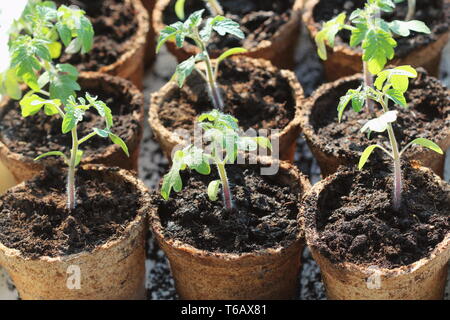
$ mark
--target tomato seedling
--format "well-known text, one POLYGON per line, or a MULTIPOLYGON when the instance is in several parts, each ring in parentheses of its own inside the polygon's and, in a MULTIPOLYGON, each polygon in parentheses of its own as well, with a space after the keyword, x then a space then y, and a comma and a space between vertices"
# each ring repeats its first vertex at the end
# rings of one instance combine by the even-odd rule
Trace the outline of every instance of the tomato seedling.
POLYGON ((170 40, 175 40, 176 45, 181 48, 187 38, 192 40, 199 49, 200 53, 191 57, 178 65, 173 78, 176 80, 180 88, 183 86, 188 76, 195 70, 200 74, 207 84, 214 108, 222 111, 224 108, 223 101, 217 83, 218 70, 221 62, 232 55, 246 52, 247 50, 243 48, 232 48, 221 54, 215 62, 214 67, 207 49, 207 44, 211 37, 213 30, 222 36, 228 34, 243 39, 245 34, 240 30, 239 24, 230 19, 221 16, 217 16, 206 20, 202 29, 200 27, 204 21, 202 17, 204 10, 199 10, 190 15, 184 23, 180 21, 164 28, 161 32, 158 42, 156 52, 158 52, 164 43, 170 40), (201 61, 204 62, 206 67, 206 73, 197 67, 197 63, 201 61))
MULTIPOLYGON (((430 29, 422 22, 417 20, 405 21, 398 21, 386 22, 380 17, 382 12, 392 12, 395 8, 395 3, 391 0, 368 0, 363 9, 357 9, 351 13, 346 23, 346 13, 341 13, 336 17, 329 21, 324 23, 322 30, 316 35, 315 40, 320 58, 326 61, 327 55, 326 42, 330 47, 334 47, 335 36, 342 30, 347 30, 351 32, 350 43, 351 48, 361 45, 362 53, 364 81, 366 86, 373 86, 373 76, 383 70, 386 65, 387 61, 394 58, 394 49, 397 45, 394 35, 406 37, 410 35, 411 31, 419 32, 427 34, 431 33, 430 29)), ((373 104, 369 99, 366 104, 370 112, 373 113, 373 104)))
POLYGON ((363 168, 373 151, 377 148, 382 150, 393 160, 394 166, 394 181, 393 204, 394 209, 397 210, 401 207, 402 183, 401 157, 410 146, 415 145, 419 145, 430 149, 440 154, 444 154, 442 150, 436 143, 424 138, 418 138, 410 142, 400 151, 398 143, 395 136, 392 124, 397 120, 397 111, 390 111, 388 107, 389 100, 402 107, 408 108, 408 105, 404 94, 407 92, 409 84, 409 78, 416 78, 417 74, 416 70, 410 66, 402 66, 391 69, 387 69, 379 73, 375 82, 375 87, 366 86, 362 86, 356 90, 349 90, 346 96, 342 97, 338 108, 339 122, 342 119, 343 113, 347 105, 352 101, 352 106, 360 110, 365 99, 369 99, 381 105, 383 113, 380 117, 370 120, 362 127, 361 132, 371 132, 373 131, 381 133, 387 131, 389 139, 390 151, 378 144, 371 145, 365 149, 360 158, 358 166, 360 170, 363 168))
POLYGON ((72 146, 69 157, 59 151, 52 151, 38 156, 35 160, 50 156, 57 156, 62 157, 68 166, 67 191, 67 207, 71 210, 75 208, 76 202, 75 171, 81 160, 83 153, 78 147, 96 135, 105 138, 109 137, 112 142, 120 146, 128 156, 127 146, 121 138, 111 132, 113 124, 113 119, 110 108, 102 101, 86 93, 84 98, 77 98, 75 91, 80 90, 77 70, 73 65, 55 63, 55 59, 59 58, 65 45, 67 53, 87 52, 92 48, 94 32, 91 23, 86 17, 84 11, 62 5, 58 9, 53 1, 29 1, 20 19, 16 21, 10 35, 9 45, 11 62, 9 68, 0 77, 0 91, 14 99, 20 99, 21 112, 23 117, 32 116, 42 110, 49 116, 59 115, 62 119, 62 130, 64 134, 71 132, 72 138, 72 146), (105 128, 93 128, 93 132, 78 140, 77 125, 81 122, 86 111, 91 108, 95 108, 99 115, 105 119, 105 128), (29 91, 22 97, 21 84, 28 85, 29 91))
POLYGON ((179 172, 188 168, 204 175, 209 175, 211 172, 210 161, 216 166, 220 179, 209 182, 207 190, 210 201, 217 201, 219 190, 222 188, 223 199, 226 210, 233 211, 233 199, 226 171, 226 165, 235 163, 237 159, 239 151, 253 151, 257 150, 258 146, 265 148, 271 149, 271 144, 269 139, 265 137, 241 137, 238 133, 238 121, 234 117, 222 113, 216 110, 201 115, 198 119, 199 125, 204 131, 203 136, 205 140, 210 141, 208 148, 199 148, 191 144, 181 150, 176 151, 173 158, 173 163, 169 172, 164 177, 161 192, 162 196, 166 201, 169 197, 172 189, 177 192, 182 191, 182 180, 179 172))

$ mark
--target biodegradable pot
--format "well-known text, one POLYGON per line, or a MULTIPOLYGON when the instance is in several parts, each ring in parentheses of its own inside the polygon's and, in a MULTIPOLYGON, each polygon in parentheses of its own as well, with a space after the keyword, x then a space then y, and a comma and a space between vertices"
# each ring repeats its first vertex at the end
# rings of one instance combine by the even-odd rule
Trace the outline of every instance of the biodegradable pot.
MULTIPOLYGON (((21 251, 7 247, 0 242, 0 264, 5 268, 12 279, 22 299, 56 300, 60 299, 79 300, 145 299, 146 295, 145 286, 145 243, 147 226, 147 215, 149 207, 149 196, 148 191, 142 183, 127 171, 95 166, 84 166, 83 168, 101 175, 101 180, 117 183, 128 183, 134 187, 139 197, 140 208, 134 220, 123 226, 124 230, 122 236, 97 246, 91 251, 85 251, 75 254, 54 257, 44 256, 34 259, 26 257, 21 251), (81 278, 81 289, 69 289, 67 285, 70 275, 68 270, 72 266, 79 266, 81 278)), ((13 192, 23 186, 25 182, 9 190, 13 192)))
MULTIPOLYGON (((298 288, 298 276, 300 268, 300 262, 303 245, 302 229, 300 231, 297 239, 288 246, 268 249, 247 253, 236 254, 212 252, 198 249, 190 245, 177 240, 167 239, 164 235, 164 228, 161 223, 157 208, 153 206, 150 211, 150 226, 158 243, 169 259, 172 274, 174 278, 177 291, 181 299, 192 300, 254 300, 277 299, 293 299, 298 288)), ((304 176, 292 165, 286 162, 280 162, 280 170, 276 177, 285 184, 299 187, 303 191, 309 190, 310 186, 308 179, 304 176)), ((260 163, 270 163, 275 160, 267 158, 260 158, 260 163)))
MULTIPOLYGON (((136 131, 129 134, 129 138, 125 142, 128 146, 130 157, 126 156, 119 146, 111 144, 98 153, 84 157, 82 161, 83 164, 102 164, 109 167, 117 166, 124 169, 138 171, 138 161, 140 150, 140 145, 143 134, 144 108, 144 99, 142 93, 130 82, 124 79, 106 74, 91 72, 84 72, 80 74, 79 82, 82 88, 87 92, 91 89, 100 89, 106 93, 114 93, 115 96, 119 92, 130 99, 130 105, 136 105, 140 107, 132 113, 132 120, 138 124, 136 131)), ((10 147, 5 141, 0 131, 0 160, 11 173, 18 182, 20 182, 30 179, 44 168, 44 166, 53 163, 54 159, 50 158, 44 159, 40 161, 34 161, 34 157, 30 157, 11 151, 10 147)), ((8 104, 9 100, 5 100, 0 105, 0 119, 8 110, 8 104)))
MULTIPOLYGON (((306 240, 314 259, 320 267, 323 281, 325 285, 327 297, 334 300, 435 300, 443 298, 447 280, 448 266, 448 261, 450 257, 450 233, 440 242, 428 256, 408 265, 391 269, 348 262, 333 262, 320 252, 317 244, 320 238, 317 228, 318 200, 322 194, 328 190, 332 193, 330 185, 338 178, 342 177, 342 173, 337 173, 317 183, 302 200, 307 205, 302 206, 300 216, 300 224, 305 227, 306 240)), ((435 182, 441 186, 447 184, 427 168, 421 167, 415 169, 431 173, 435 182)))
MULTIPOLYGON (((333 143, 334 138, 329 136, 317 135, 317 128, 324 124, 316 124, 320 119, 326 115, 335 114, 335 120, 332 121, 338 124, 337 115, 337 106, 340 95, 336 94, 341 91, 344 96, 347 89, 353 88, 357 88, 362 80, 361 73, 329 83, 325 84, 318 88, 302 107, 300 113, 301 128, 309 146, 320 167, 323 178, 333 174, 341 165, 348 166, 356 165, 362 152, 343 150, 337 143, 333 143)), ((420 147, 415 147, 408 150, 405 154, 406 157, 420 161, 423 166, 431 168, 437 174, 442 177, 444 173, 445 159, 445 155, 438 154, 428 149, 420 147)), ((442 129, 435 136, 427 137, 438 144, 444 152, 450 147, 450 129, 448 125, 450 122, 450 107, 448 100, 439 106, 433 105, 432 107, 437 109, 442 107, 443 119, 442 129)), ((428 83, 440 87, 447 99, 449 95, 448 89, 439 84, 438 80, 431 77, 427 77, 425 73, 419 72, 420 76, 428 83)), ((396 106, 390 109, 395 110, 404 111, 401 107, 396 106)), ((418 137, 409 137, 408 142, 418 137)), ((357 146, 363 140, 357 140, 357 146)), ((426 95, 435 93, 427 91, 426 95)), ((347 123, 344 117, 342 124, 347 123)), ((352 109, 350 105, 346 109, 348 110, 352 109)), ((353 138, 352 134, 349 138, 353 138)))
MULTIPOLYGON (((289 21, 280 27, 270 40, 261 41, 256 47, 248 48, 248 52, 243 55, 251 57, 265 59, 270 61, 277 67, 282 68, 293 69, 295 65, 294 55, 298 39, 300 35, 300 28, 301 12, 305 0, 296 0, 293 7, 292 15, 289 21)), ((178 48, 174 42, 168 41, 166 45, 169 51, 176 57, 179 62, 183 61, 200 52, 195 46, 185 42, 183 48, 178 48)), ((170 4, 172 0, 157 0, 153 15, 153 28, 158 36, 165 26, 164 19, 164 12, 170 4)), ((219 51, 210 52, 212 58, 218 58, 222 52, 219 51)))
POLYGON ((17 184, 17 182, 12 174, 4 165, 0 160, 0 194, 2 194, 8 189, 13 186, 17 184))
POLYGON ((142 1, 143 6, 144 6, 148 13, 149 19, 149 29, 147 39, 145 59, 146 66, 148 66, 148 67, 152 65, 155 59, 156 55, 155 51, 156 49, 156 34, 153 25, 153 11, 155 7, 156 1, 157 0, 134 0, 137 1, 142 1))
MULTIPOLYGON (((304 102, 304 95, 303 90, 294 73, 288 70, 279 70, 268 61, 261 59, 254 59, 246 57, 232 57, 232 59, 238 63, 242 61, 249 62, 255 69, 259 68, 276 72, 281 72, 283 78, 287 80, 291 88, 293 97, 296 105, 296 109, 295 116, 285 128, 277 134, 270 138, 277 140, 279 144, 279 159, 293 162, 296 146, 296 142, 300 132, 300 126, 299 111, 300 107, 304 102)), ((151 95, 151 101, 149 113, 149 122, 155 136, 165 156, 170 160, 173 151, 175 147, 185 145, 187 142, 179 135, 163 125, 159 116, 160 108, 163 103, 168 100, 180 89, 175 82, 169 82, 158 91, 151 95)))
MULTIPOLYGON (((334 50, 327 47, 328 55, 328 59, 323 62, 326 77, 328 81, 332 81, 361 72, 363 70, 362 59, 362 51, 351 47, 346 43, 340 41, 334 45, 334 50)), ((419 47, 409 52, 406 56, 393 58, 395 59, 389 63, 396 65, 411 65, 415 67, 423 67, 432 75, 437 77, 439 74, 439 69, 441 58, 441 54, 449 38, 450 30, 446 30, 448 31, 438 34, 428 45, 419 47)), ((309 31, 311 37, 313 40, 320 30, 321 24, 315 21, 314 16, 315 9, 318 3, 326 0, 308 0, 304 6, 303 21, 309 31)), ((444 0, 444 12, 447 12, 447 19, 449 19, 450 0, 444 0)))

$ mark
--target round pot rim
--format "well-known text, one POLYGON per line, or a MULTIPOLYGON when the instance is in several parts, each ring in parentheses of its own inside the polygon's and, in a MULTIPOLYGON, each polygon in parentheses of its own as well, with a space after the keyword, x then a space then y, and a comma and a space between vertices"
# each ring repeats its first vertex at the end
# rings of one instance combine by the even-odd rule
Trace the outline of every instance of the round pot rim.
MULTIPOLYGON (((346 83, 357 81, 362 81, 363 77, 362 73, 358 73, 353 75, 341 78, 335 81, 326 83, 322 85, 317 89, 314 92, 306 101, 300 110, 300 125, 304 134, 312 145, 327 156, 341 159, 352 160, 358 159, 359 156, 352 151, 346 149, 345 154, 340 154, 339 157, 335 155, 333 151, 328 149, 323 148, 323 145, 319 138, 319 136, 315 131, 314 127, 311 123, 311 115, 318 99, 328 94, 332 91, 346 83)), ((438 144, 444 151, 450 147, 450 131, 446 135, 443 130, 439 135, 434 137, 434 142, 438 144)), ((418 154, 426 151, 424 148, 415 148, 408 150, 407 154, 418 154)), ((436 78, 427 75, 423 81, 436 78)), ((448 117, 443 119, 445 121, 450 121, 450 114, 448 117)))
MULTIPOLYGON (((84 250, 78 253, 66 255, 60 255, 55 257, 45 256, 41 256, 38 258, 32 258, 24 256, 20 250, 7 247, 2 243, 0 241, 0 252, 7 257, 19 258, 26 261, 42 261, 48 263, 55 263, 68 262, 82 258, 80 257, 88 256, 100 251, 113 248, 117 246, 125 239, 129 237, 142 223, 146 223, 148 211, 151 205, 148 188, 137 177, 133 176, 131 172, 123 169, 107 167, 100 165, 95 165, 90 164, 80 166, 85 170, 103 172, 106 174, 112 174, 117 176, 123 178, 125 182, 131 183, 139 193, 139 202, 141 205, 134 219, 127 224, 123 234, 119 237, 112 240, 108 240, 104 243, 96 246, 93 250, 88 251, 84 250)), ((12 193, 16 189, 21 187, 28 181, 25 181, 10 189, 12 193)))
MULTIPOLYGON (((284 79, 287 81, 291 89, 291 93, 293 97, 295 105, 295 111, 294 116, 290 121, 279 133, 271 137, 281 138, 288 135, 289 132, 297 127, 300 127, 300 110, 305 101, 303 88, 292 71, 276 68, 269 60, 259 59, 243 56, 237 56, 229 58, 239 63, 239 62, 245 60, 254 66, 252 67, 268 70, 275 72, 279 71, 284 79)), ((186 141, 175 132, 173 132, 163 125, 159 116, 160 107, 165 100, 166 97, 176 90, 181 90, 175 82, 168 82, 159 90, 151 94, 149 113, 149 120, 152 127, 157 127, 159 132, 163 136, 174 145, 181 145, 186 144, 186 141)), ((267 130, 272 128, 263 128, 267 130)), ((213 109, 211 105, 211 110, 213 109)))
MULTIPOLYGON (((237 253, 231 253, 211 252, 206 250, 200 249, 179 240, 169 239, 165 238, 162 231, 163 229, 160 218, 157 213, 157 208, 152 205, 149 212, 150 227, 158 241, 176 250, 181 253, 185 253, 191 256, 202 259, 210 259, 219 262, 235 262, 252 261, 255 259, 263 259, 269 257, 277 257, 285 255, 288 252, 298 250, 303 245, 304 239, 304 235, 303 226, 299 225, 299 230, 296 239, 286 246, 281 246, 274 248, 261 249, 253 252, 237 253)), ((303 190, 303 194, 306 194, 311 187, 309 179, 305 176, 293 165, 286 161, 276 160, 270 157, 257 157, 259 164, 270 164, 277 161, 283 171, 296 178, 300 186, 303 190)))
MULTIPOLYGON (((274 42, 274 40, 291 28, 291 27, 299 24, 301 19, 301 12, 303 8, 305 0, 295 0, 294 4, 292 8, 292 15, 290 19, 279 28, 272 36, 269 40, 262 41, 255 47, 248 49, 247 53, 242 55, 251 55, 262 52, 269 51, 274 42)), ((156 4, 155 8, 153 12, 153 19, 152 24, 156 34, 159 35, 166 25, 163 21, 163 15, 164 11, 170 3, 171 0, 156 0, 156 4)), ((177 49, 186 51, 190 55, 195 55, 200 52, 197 47, 186 42, 185 43, 183 48, 177 48, 177 49)))
MULTIPOLYGON (((310 33, 311 37, 314 39, 318 32, 320 31, 317 27, 317 23, 314 19, 313 11, 316 6, 321 0, 307 0, 304 7, 302 18, 304 24, 307 28, 310 33)), ((327 51, 341 52, 347 56, 354 57, 351 59, 362 59, 362 51, 357 49, 352 48, 348 43, 343 41, 339 43, 335 43, 334 49, 327 47, 327 51)), ((437 38, 431 43, 441 41, 450 35, 450 25, 447 31, 437 34, 437 38)), ((426 48, 428 45, 424 45, 415 48, 409 52, 406 56, 422 48, 426 48)), ((450 0, 443 0, 444 5, 450 5, 450 0)), ((394 61, 400 59, 405 57, 394 57, 394 61)))
POLYGON ((118 69, 123 65, 129 60, 133 58, 136 54, 142 47, 146 46, 146 38, 150 28, 149 15, 148 11, 144 7, 141 1, 129 0, 125 0, 125 3, 129 3, 134 9, 136 17, 137 25, 137 30, 129 39, 125 41, 124 45, 127 49, 114 63, 100 67, 96 72, 110 73, 118 69))
MULTIPOLYGON (((360 274, 366 276, 373 274, 373 271, 368 268, 375 265, 370 263, 360 264, 345 261, 333 262, 319 251, 316 244, 319 237, 316 227, 316 223, 312 216, 305 213, 305 206, 301 206, 299 216, 300 224, 305 231, 307 245, 315 252, 313 253, 320 255, 320 259, 324 261, 336 270, 360 274)), ((443 254, 447 254, 450 258, 450 232, 448 232, 444 238, 427 256, 416 261, 410 264, 390 269, 388 268, 376 266, 379 274, 387 278, 399 277, 416 271, 422 268, 431 261, 443 254)), ((352 171, 339 171, 315 184, 303 198, 304 202, 311 197, 318 196, 324 189, 338 178, 347 175, 351 175, 352 171)), ((431 173, 435 180, 440 184, 446 183, 435 174, 431 169, 413 164, 414 168, 423 172, 431 173)), ((314 218, 316 213, 315 211, 314 218)))
MULTIPOLYGON (((82 72, 79 77, 79 81, 96 79, 100 82, 101 81, 112 84, 114 86, 121 87, 123 91, 129 93, 132 98, 131 103, 139 105, 139 109, 131 113, 133 119, 141 126, 143 125, 144 117, 144 97, 142 92, 130 81, 120 77, 100 72, 82 72)), ((25 163, 33 167, 39 167, 46 163, 54 163, 54 160, 50 159, 45 159, 38 163, 32 158, 10 150, 10 149, 0 137, 0 153, 4 154, 7 157, 19 162, 25 163)), ((99 154, 94 154, 87 156, 82 160, 82 164, 94 163, 106 158, 118 152, 122 152, 119 146, 114 144, 110 144, 102 150, 104 151, 99 154)), ((4 111, 4 107, 8 104, 11 99, 7 98, 0 102, 0 113, 6 112, 4 111)), ((134 140, 137 133, 135 132, 124 142, 127 144, 134 140)))

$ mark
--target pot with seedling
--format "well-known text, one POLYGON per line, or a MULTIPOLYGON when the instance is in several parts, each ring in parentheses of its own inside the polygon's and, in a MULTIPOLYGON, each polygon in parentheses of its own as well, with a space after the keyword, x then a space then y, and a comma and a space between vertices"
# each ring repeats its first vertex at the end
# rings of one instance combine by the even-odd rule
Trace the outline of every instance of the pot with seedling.
MULTIPOLYGON (((326 77, 331 81, 360 72, 362 68, 361 56, 365 62, 371 51, 363 45, 362 49, 357 47, 367 28, 366 20, 372 20, 378 27, 368 29, 376 31, 373 35, 383 40, 378 29, 395 34, 395 40, 398 44, 395 56, 392 63, 396 65, 411 65, 417 67, 423 67, 433 76, 438 76, 441 54, 449 37, 450 9, 450 0, 419 0, 415 1, 397 0, 374 0, 364 1, 358 0, 350 1, 336 1, 312 0, 306 6, 303 20, 311 35, 324 53, 320 55, 324 62, 326 77), (326 50, 323 42, 327 39, 333 50, 328 50, 328 58, 325 59, 326 50), (425 21, 430 28, 426 27, 417 20, 425 21), (348 13, 349 23, 345 22, 348 13), (338 12, 343 13, 335 17, 338 12)), ((394 57, 392 51, 386 45, 386 52, 394 57)), ((384 46, 382 41, 380 45, 384 46)))
MULTIPOLYGON (((370 144, 370 140, 383 138, 381 133, 368 137, 357 130, 365 115, 377 112, 372 100, 362 101, 361 82, 366 86, 373 87, 373 76, 379 73, 385 66, 388 60, 394 57, 394 50, 397 45, 397 41, 391 31, 401 34, 410 30, 427 32, 427 28, 421 21, 412 21, 408 23, 396 21, 389 23, 376 17, 382 9, 386 11, 389 7, 380 7, 377 2, 369 1, 364 10, 355 10, 350 17, 353 25, 346 25, 344 13, 324 25, 323 30, 316 36, 319 56, 327 59, 326 42, 333 46, 335 37, 339 30, 346 29, 352 30, 351 45, 360 46, 363 52, 361 73, 320 86, 301 110, 301 127, 314 154, 319 163, 323 175, 326 176, 335 172, 340 165, 355 164, 366 146, 370 144), (336 105, 339 110, 350 101, 352 97, 357 97, 352 101, 353 110, 340 115, 347 121, 335 125, 339 115, 333 110, 336 105), (349 89, 353 89, 350 93, 337 102, 349 89), (366 106, 364 113, 358 113, 364 105, 366 106)), ((403 91, 406 83, 396 83, 397 74, 392 76, 395 86, 390 93, 390 100, 404 107, 398 110, 399 142, 402 147, 415 138, 434 138, 437 144, 445 151, 450 145, 450 134, 449 127, 450 115, 449 94, 447 89, 434 78, 428 76, 424 71, 420 71, 419 76, 411 83, 411 89, 406 95, 406 100, 397 103, 398 90, 403 91)), ((431 168, 442 177, 445 160, 444 155, 437 155, 420 147, 409 150, 406 156, 421 161, 424 166, 431 168)))
POLYGON ((315 185, 304 199, 301 211, 301 224, 305 226, 306 238, 314 258, 320 266, 328 297, 334 299, 443 299, 447 275, 447 265, 450 254, 450 223, 448 217, 450 206, 450 186, 431 171, 414 163, 402 162, 402 157, 407 149, 414 145, 419 145, 441 154, 441 149, 436 143, 424 138, 416 138, 400 150, 394 127, 398 112, 389 110, 388 102, 392 97, 393 90, 397 90, 396 98, 398 105, 405 101, 403 90, 399 90, 400 83, 407 88, 409 79, 417 75, 412 67, 400 67, 395 69, 383 71, 378 75, 375 88, 368 86, 361 88, 359 97, 352 96, 353 103, 360 104, 362 98, 367 98, 381 105, 383 111, 380 116, 367 122, 362 128, 362 132, 388 132, 388 144, 374 144, 367 147, 362 154, 358 164, 359 171, 347 167, 315 185), (366 170, 362 170, 375 150, 385 153, 390 161, 379 158, 368 164, 366 170))
POLYGON ((206 145, 190 145, 176 151, 171 169, 164 177, 161 187, 161 195, 155 195, 150 213, 151 227, 159 244, 168 257, 178 293, 182 299, 288 299, 293 297, 297 289, 302 243, 302 232, 295 221, 297 216, 299 199, 309 187, 309 181, 290 164, 265 157, 244 157, 241 152, 271 147, 270 141, 264 137, 239 136, 237 119, 214 110, 198 118, 206 145), (240 164, 239 159, 247 159, 246 164, 240 164), (178 193, 170 198, 172 189, 178 193))
POLYGON ((92 27, 82 11, 64 6, 57 8, 50 2, 29 2, 24 15, 31 24, 19 33, 12 31, 9 42, 11 61, 9 67, 0 77, 0 91, 12 98, 2 101, 0 115, 0 158, 18 182, 29 179, 41 171, 45 164, 34 161, 35 154, 52 151, 69 152, 70 139, 58 130, 61 113, 57 112, 54 101, 58 100, 65 105, 76 92, 82 88, 91 92, 90 100, 100 109, 104 103, 99 101, 105 100, 112 108, 108 117, 112 117, 117 124, 110 134, 123 136, 129 148, 130 157, 125 156, 118 146, 108 145, 102 138, 105 132, 98 131, 96 135, 92 133, 102 122, 103 113, 98 115, 88 109, 85 121, 79 126, 79 134, 90 135, 92 139, 85 141, 85 155, 83 163, 101 164, 136 170, 143 125, 143 96, 131 83, 123 79, 100 73, 85 72, 80 75, 75 67, 69 64, 57 62, 66 43, 70 45, 63 51, 73 51, 73 43, 78 43, 80 53, 88 52, 92 48, 93 38, 92 27), (56 117, 47 117, 47 115, 56 115, 56 117), (94 101, 98 95, 99 102, 94 101), (25 93, 26 87, 30 90, 25 93))
MULTIPOLYGON (((235 20, 242 26, 243 31, 247 35, 246 39, 234 38, 224 39, 214 35, 207 46, 212 58, 217 58, 224 52, 233 47, 244 47, 248 51, 240 53, 255 58, 262 58, 270 61, 279 68, 294 68, 294 54, 300 31, 300 13, 303 7, 304 0, 268 1, 242 0, 238 2, 230 0, 158 0, 154 12, 153 25, 157 34, 161 33, 167 26, 175 23, 179 20, 184 21, 186 17, 198 10, 207 8, 212 17, 221 16, 235 20)), ((170 52, 181 62, 196 54, 200 53, 198 46, 191 42, 182 47, 177 46, 174 42, 168 41, 167 46, 170 52)))
POLYGON ((174 39, 179 47, 184 46, 188 40, 194 42, 201 52, 191 57, 177 66, 173 80, 151 96, 150 117, 150 124, 166 156, 171 157, 173 148, 178 145, 189 143, 178 130, 192 132, 196 117, 204 112, 214 109, 232 114, 237 118, 244 129, 264 129, 272 131, 271 139, 279 141, 280 160, 292 160, 299 131, 298 107, 303 103, 303 91, 294 74, 286 70, 278 70, 267 61, 243 57, 228 57, 246 51, 241 47, 232 48, 225 52, 216 60, 211 59, 207 46, 214 32, 223 36, 227 34, 240 38, 245 37, 237 23, 222 16, 207 19, 201 28, 203 9, 191 15, 185 22, 179 22, 165 28, 160 35, 157 51, 168 41, 174 39))
POLYGON ((32 115, 43 109, 47 115, 58 115, 62 120, 61 131, 65 134, 70 133, 72 145, 69 155, 57 150, 40 155, 35 160, 51 156, 60 157, 69 167, 64 169, 54 164, 33 179, 12 188, 0 198, 0 264, 9 272, 22 299, 141 299, 145 297, 145 247, 146 215, 149 208, 149 194, 145 187, 128 171, 91 165, 78 168, 83 156, 82 146, 96 136, 109 139, 116 144, 128 155, 128 149, 123 140, 112 132, 113 118, 110 108, 102 101, 86 93, 85 98, 70 96, 65 103, 58 99, 44 99, 31 91, 22 100, 22 112, 24 116, 32 115), (79 136, 79 124, 87 115, 88 109, 95 109, 105 124, 85 136, 79 136))

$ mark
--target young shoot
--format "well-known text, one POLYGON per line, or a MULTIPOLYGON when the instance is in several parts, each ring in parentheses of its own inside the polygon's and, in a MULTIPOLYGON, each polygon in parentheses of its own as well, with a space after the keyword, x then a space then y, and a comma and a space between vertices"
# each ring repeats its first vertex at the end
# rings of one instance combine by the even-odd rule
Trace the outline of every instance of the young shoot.
POLYGON ((76 196, 75 175, 76 169, 82 159, 83 151, 78 148, 96 135, 105 138, 110 138, 111 141, 121 147, 125 154, 129 156, 128 148, 123 140, 118 136, 111 132, 113 124, 113 117, 110 108, 102 101, 86 93, 85 98, 79 97, 78 99, 73 96, 69 97, 67 102, 64 106, 64 110, 61 108, 62 104, 59 99, 45 99, 29 91, 20 102, 23 117, 27 117, 36 114, 43 108, 45 113, 50 116, 55 115, 59 115, 62 119, 62 134, 70 133, 72 137, 72 147, 70 151, 70 155, 66 156, 63 152, 57 151, 48 152, 37 157, 35 161, 39 160, 45 157, 52 156, 62 157, 64 161, 68 166, 67 189, 67 206, 69 210, 73 210, 76 205, 76 196), (90 134, 80 138, 78 137, 77 128, 78 123, 82 121, 84 114, 93 107, 101 117, 105 120, 105 128, 94 128, 90 134))
POLYGON ((182 183, 180 172, 188 168, 204 175, 209 175, 211 171, 210 163, 214 164, 217 168, 220 180, 211 181, 207 189, 208 196, 211 201, 217 201, 220 188, 222 189, 223 201, 227 211, 233 211, 233 199, 226 171, 226 165, 235 163, 239 151, 253 151, 257 150, 258 146, 265 148, 271 149, 272 147, 269 139, 265 137, 241 137, 238 133, 238 121, 234 117, 222 113, 214 109, 211 113, 202 114, 198 119, 200 126, 204 131, 204 136, 205 140, 210 141, 210 145, 202 149, 192 145, 190 145, 181 150, 177 150, 173 158, 173 163, 169 173, 164 176, 161 192, 162 196, 166 201, 169 197, 172 189, 177 192, 182 191, 182 183))
MULTIPOLYGON (((223 16, 224 12, 221 5, 220 5, 219 1, 215 0, 203 0, 207 5, 207 6, 210 11, 212 16, 216 16, 219 15, 223 16)), ((176 4, 175 5, 175 12, 177 16, 180 20, 184 20, 185 18, 185 4, 186 0, 177 0, 176 4)))
POLYGON ((423 138, 418 138, 410 142, 400 151, 399 146, 394 133, 393 124, 397 119, 397 111, 390 111, 388 107, 389 99, 395 104, 407 108, 408 105, 404 95, 408 89, 409 83, 409 78, 416 78, 417 74, 416 70, 410 66, 401 66, 393 69, 388 69, 379 73, 375 82, 375 88, 369 87, 361 87, 356 90, 350 90, 341 100, 338 112, 340 121, 347 105, 352 101, 352 105, 358 112, 365 98, 366 98, 378 103, 382 106, 383 114, 377 118, 370 120, 362 127, 361 132, 377 132, 381 133, 387 131, 389 140, 389 149, 377 144, 367 147, 361 155, 358 167, 362 169, 372 153, 377 148, 382 150, 393 160, 394 168, 393 206, 396 211, 401 207, 402 191, 402 183, 401 158, 407 149, 413 145, 419 145, 430 149, 440 154, 444 154, 439 146, 430 140, 423 138))
POLYGON ((199 10, 190 15, 185 22, 177 22, 164 28, 161 32, 156 51, 158 52, 164 43, 170 40, 175 40, 176 45, 181 48, 186 38, 191 39, 199 49, 201 53, 191 57, 178 65, 173 78, 176 80, 180 88, 183 86, 188 76, 195 70, 200 74, 207 84, 214 108, 223 111, 224 107, 222 98, 217 83, 218 71, 221 62, 232 55, 246 52, 247 50, 243 48, 232 48, 223 53, 216 59, 214 67, 207 49, 207 44, 211 37, 213 30, 222 36, 228 34, 243 39, 245 34, 240 30, 239 24, 229 19, 222 16, 217 16, 213 18, 208 18, 204 24, 202 30, 199 29, 203 22, 202 17, 204 10, 199 10), (197 67, 197 63, 201 62, 205 63, 206 73, 197 67))
MULTIPOLYGON (((411 31, 419 32, 427 34, 431 33, 430 29, 422 22, 417 20, 406 21, 398 21, 386 22, 381 17, 381 12, 392 12, 395 8, 394 0, 368 0, 363 9, 357 9, 351 13, 347 22, 346 13, 342 13, 333 19, 325 23, 321 31, 316 35, 315 40, 320 58, 326 61, 327 55, 326 42, 330 47, 334 47, 335 36, 342 30, 347 30, 351 32, 350 43, 351 48, 361 46, 362 52, 364 83, 365 86, 373 86, 373 76, 383 70, 388 60, 394 59, 394 49, 397 45, 395 35, 406 37, 410 35, 411 31)), ((368 99, 366 104, 370 113, 373 113, 373 103, 368 99)))

